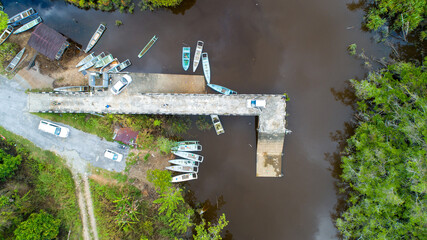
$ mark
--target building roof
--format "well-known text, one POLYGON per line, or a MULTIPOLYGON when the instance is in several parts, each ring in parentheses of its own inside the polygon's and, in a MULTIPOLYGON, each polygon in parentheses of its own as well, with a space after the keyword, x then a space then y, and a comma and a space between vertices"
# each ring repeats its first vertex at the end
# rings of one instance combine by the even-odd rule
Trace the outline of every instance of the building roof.
POLYGON ((130 128, 120 128, 116 134, 113 138, 114 140, 122 142, 126 144, 134 144, 138 135, 138 132, 130 130, 132 129, 130 128))
POLYGON ((53 29, 42 23, 40 23, 33 32, 28 42, 28 45, 47 57, 51 60, 55 60, 56 56, 66 42, 67 38, 59 33, 53 29))

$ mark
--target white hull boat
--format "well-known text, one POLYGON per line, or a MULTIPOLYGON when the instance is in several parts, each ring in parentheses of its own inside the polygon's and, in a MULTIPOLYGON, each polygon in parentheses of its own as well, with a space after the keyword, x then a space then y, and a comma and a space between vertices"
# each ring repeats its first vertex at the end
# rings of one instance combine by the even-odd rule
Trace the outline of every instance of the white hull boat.
POLYGON ((179 165, 175 165, 173 166, 169 166, 164 169, 166 169, 171 171, 187 173, 198 173, 198 167, 190 166, 183 166, 179 165))
POLYGON ((171 150, 176 151, 190 152, 193 151, 202 151, 202 145, 198 144, 190 144, 186 145, 179 145, 171 148, 171 150))
POLYGON ((218 115, 210 115, 216 132, 218 136, 219 135, 225 133, 225 131, 224 130, 221 122, 218 115))
POLYGON ((201 162, 203 162, 204 157, 200 155, 188 152, 174 151, 171 152, 177 156, 191 160, 201 162))
POLYGON ((195 72, 199 64, 203 48, 204 44, 204 42, 203 41, 199 41, 198 40, 197 45, 195 52, 193 63, 193 72, 195 72))
POLYGON ((191 166, 198 167, 200 164, 201 163, 196 161, 185 159, 173 159, 168 161, 169 163, 183 166, 191 166))
POLYGON ((208 84, 210 83, 210 79, 211 75, 210 66, 208 56, 209 55, 205 52, 206 53, 202 53, 202 64, 205 78, 208 84))
POLYGON ((172 177, 171 182, 175 183, 177 182, 181 182, 185 181, 194 180, 198 178, 197 173, 189 173, 185 174, 179 175, 172 177))

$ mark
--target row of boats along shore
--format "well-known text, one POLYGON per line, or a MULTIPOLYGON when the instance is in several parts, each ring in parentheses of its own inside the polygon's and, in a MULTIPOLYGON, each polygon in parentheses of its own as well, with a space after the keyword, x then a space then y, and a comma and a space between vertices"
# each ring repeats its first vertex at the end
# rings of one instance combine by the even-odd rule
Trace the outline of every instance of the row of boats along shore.
POLYGON ((169 160, 172 165, 165 168, 168 170, 175 172, 183 173, 184 174, 177 175, 172 177, 171 182, 175 183, 180 182, 188 181, 190 180, 194 180, 198 178, 198 173, 200 165, 203 161, 204 157, 198 154, 193 153, 191 152, 195 152, 202 151, 202 146, 199 141, 182 141, 176 143, 171 149, 173 154, 181 158, 169 160))
MULTIPOLYGON (((31 29, 40 24, 43 20, 39 15, 33 8, 30 8, 20 13, 19 13, 8 19, 7 26, 0 36, 0 45, 4 43, 12 34, 17 34, 22 33, 31 29)), ((6 68, 5 70, 8 72, 13 72, 20 62, 21 59, 25 52, 25 48, 23 48, 12 60, 6 68)))

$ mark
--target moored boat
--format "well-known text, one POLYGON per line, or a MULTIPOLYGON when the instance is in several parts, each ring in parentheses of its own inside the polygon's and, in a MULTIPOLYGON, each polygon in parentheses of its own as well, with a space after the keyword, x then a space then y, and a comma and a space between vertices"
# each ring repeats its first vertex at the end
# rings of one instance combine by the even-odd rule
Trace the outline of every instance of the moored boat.
POLYGON ((86 52, 86 53, 92 49, 98 41, 102 35, 106 28, 103 24, 100 24, 98 28, 94 34, 93 35, 86 48, 84 52, 86 52))
POLYGON ((18 64, 22 57, 25 51, 25 46, 12 60, 6 68, 5 71, 9 72, 13 70, 14 70, 14 69, 18 64))
POLYGON ((117 58, 114 58, 113 61, 112 61, 109 63, 103 66, 100 71, 103 72, 103 71, 107 72, 114 67, 119 65, 120 63, 117 58))
POLYGON ((197 44, 194 57, 193 62, 193 72, 195 72, 199 64, 204 44, 204 42, 202 41, 198 41, 197 44))
POLYGON ((79 62, 76 66, 77 67, 83 66, 85 64, 94 58, 95 58, 95 56, 93 52, 87 56, 79 62))
POLYGON ((198 173, 198 167, 190 166, 185 166, 177 165, 173 165, 175 166, 169 166, 164 168, 171 171, 179 172, 190 173, 198 173))
POLYGON ((21 21, 29 17, 34 14, 36 14, 36 11, 32 8, 30 8, 26 10, 21 12, 10 18, 9 19, 7 23, 9 25, 15 26, 19 25, 21 21))
POLYGON ((97 62, 95 64, 93 67, 96 68, 104 67, 105 66, 112 62, 114 60, 114 56, 113 58, 112 54, 108 54, 108 55, 101 59, 97 62))
POLYGON ((221 122, 218 115, 210 115, 216 132, 218 136, 219 135, 225 133, 225 131, 224 130, 221 122))
POLYGON ((89 61, 80 68, 79 71, 82 71, 88 69, 94 65, 100 60, 105 57, 105 53, 103 52, 101 53, 97 56, 89 61))
POLYGON ((140 58, 145 55, 146 51, 147 53, 148 51, 154 44, 158 39, 158 36, 157 38, 155 34, 152 38, 141 51, 138 55, 138 58, 140 58))
POLYGON ((238 93, 234 91, 225 87, 219 85, 213 84, 208 84, 209 87, 214 90, 218 92, 226 95, 236 94, 238 93))
POLYGON ((198 144, 189 144, 187 145, 180 145, 172 147, 171 150, 176 151, 181 151, 185 152, 194 151, 202 151, 202 145, 198 144))
POLYGON ((63 87, 55 88, 54 91, 57 92, 86 92, 90 90, 90 87, 88 86, 65 86, 67 87, 63 87))
POLYGON ((174 144, 177 145, 182 145, 195 144, 199 144, 200 142, 196 140, 191 140, 189 141, 179 141, 174 144))
POLYGON ((118 65, 114 67, 107 71, 107 72, 111 73, 115 73, 119 72, 123 70, 131 65, 131 63, 129 59, 126 60, 118 65))
POLYGON ((203 162, 203 156, 189 152, 173 151, 171 152, 177 156, 187 159, 200 162, 203 162))
POLYGON ((185 174, 179 175, 172 177, 171 182, 175 183, 177 182, 181 182, 185 181, 194 180, 198 178, 197 173, 189 173, 185 174))
POLYGON ((5 41, 6 41, 8 37, 12 34, 13 30, 13 27, 11 26, 7 26, 7 27, 0 36, 0 45, 5 41))
POLYGON ((190 63, 191 49, 190 47, 183 47, 182 52, 182 65, 184 70, 187 71, 189 67, 190 63))
POLYGON ((14 30, 13 34, 18 34, 26 31, 36 26, 43 21, 41 17, 40 16, 35 19, 25 24, 19 28, 15 31, 14 30))
POLYGON ((187 159, 173 159, 168 161, 169 163, 183 166, 194 166, 198 167, 200 163, 200 162, 195 161, 187 159))
POLYGON ((208 53, 204 52, 203 54, 202 52, 202 64, 205 78, 208 84, 210 83, 210 77, 211 75, 209 61, 208 57, 208 53))

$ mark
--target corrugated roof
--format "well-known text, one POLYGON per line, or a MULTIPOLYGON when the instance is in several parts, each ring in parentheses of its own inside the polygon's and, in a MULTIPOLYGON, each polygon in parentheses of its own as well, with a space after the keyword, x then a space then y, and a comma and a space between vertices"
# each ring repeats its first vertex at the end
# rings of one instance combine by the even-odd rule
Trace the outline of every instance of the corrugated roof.
POLYGON ((131 144, 135 143, 137 137, 139 132, 134 131, 133 132, 131 128, 123 128, 119 129, 115 137, 113 138, 114 140, 122 142, 126 144, 131 144))
POLYGON ((55 57, 66 41, 68 39, 53 29, 42 23, 40 23, 33 32, 27 44, 37 51, 46 56, 51 60, 55 60, 55 57))

